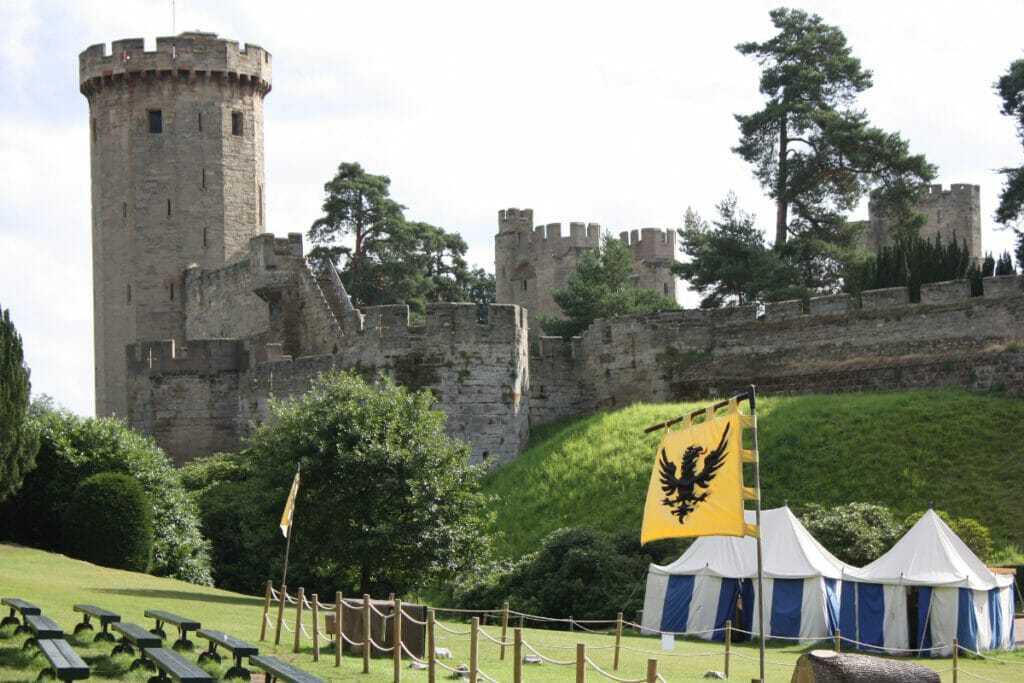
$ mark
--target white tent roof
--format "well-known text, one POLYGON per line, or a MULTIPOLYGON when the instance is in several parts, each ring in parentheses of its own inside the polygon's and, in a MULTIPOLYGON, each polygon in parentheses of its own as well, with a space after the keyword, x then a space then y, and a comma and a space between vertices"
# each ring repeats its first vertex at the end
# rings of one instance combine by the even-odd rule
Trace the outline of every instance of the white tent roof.
POLYGON ((1003 577, 992 574, 983 563, 934 511, 929 510, 889 551, 873 562, 860 569, 851 570, 845 578, 849 580, 885 584, 968 587, 977 590, 986 590, 1009 584, 1013 578, 1009 576, 1003 577))
MULTIPOLYGON (((803 578, 815 576, 830 578, 843 578, 843 572, 853 569, 833 556, 817 542, 787 507, 761 511, 761 524, 763 575, 769 578, 803 578)), ((667 566, 651 565, 650 572, 674 575, 708 575, 735 578, 755 578, 757 574, 756 539, 749 537, 706 536, 698 538, 680 558, 667 566)), ((754 511, 747 510, 744 517, 748 523, 754 523, 754 511)))

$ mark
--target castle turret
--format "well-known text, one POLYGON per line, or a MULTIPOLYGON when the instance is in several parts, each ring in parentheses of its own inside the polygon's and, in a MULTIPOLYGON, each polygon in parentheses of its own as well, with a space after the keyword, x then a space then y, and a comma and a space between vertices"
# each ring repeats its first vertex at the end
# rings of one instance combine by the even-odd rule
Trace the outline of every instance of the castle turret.
MULTIPOLYGON (((979 262, 983 256, 981 239, 980 185, 953 183, 948 190, 944 190, 941 184, 930 185, 915 208, 927 217, 920 233, 923 238, 947 243, 955 236, 958 243, 966 243, 968 252, 974 261, 979 262)), ((869 227, 862 237, 861 248, 871 252, 893 243, 891 226, 872 200, 869 204, 869 227)))
POLYGON ((263 99, 271 87, 271 55, 262 48, 217 38, 213 33, 191 32, 157 39, 155 51, 145 51, 142 38, 115 41, 108 52, 103 44, 91 46, 79 55, 80 91, 89 100, 91 153, 96 415, 126 414, 125 374, 127 346, 141 340, 184 340, 183 271, 191 264, 213 269, 242 256, 250 238, 264 231, 263 99))

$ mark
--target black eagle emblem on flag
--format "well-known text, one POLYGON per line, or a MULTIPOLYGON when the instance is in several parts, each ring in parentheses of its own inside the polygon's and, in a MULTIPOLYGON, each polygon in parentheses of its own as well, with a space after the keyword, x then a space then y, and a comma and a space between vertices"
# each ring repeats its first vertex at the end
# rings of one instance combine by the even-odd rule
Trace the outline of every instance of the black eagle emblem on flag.
POLYGON ((666 450, 662 448, 659 461, 661 489, 666 496, 660 503, 672 508, 671 514, 677 517, 680 524, 684 523, 686 516, 696 509, 696 505, 708 498, 709 494, 708 489, 717 472, 725 462, 730 427, 727 423, 716 449, 709 452, 699 445, 690 445, 683 453, 681 464, 681 474, 677 477, 677 466, 668 459, 666 450), (703 464, 699 473, 697 472, 698 460, 704 455, 703 464), (705 490, 698 494, 697 489, 705 490))

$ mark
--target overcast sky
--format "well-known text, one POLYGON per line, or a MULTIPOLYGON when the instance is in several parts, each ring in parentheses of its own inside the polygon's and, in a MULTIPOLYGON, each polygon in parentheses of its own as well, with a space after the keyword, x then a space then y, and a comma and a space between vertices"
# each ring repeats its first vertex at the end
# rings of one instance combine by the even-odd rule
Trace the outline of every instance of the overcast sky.
MULTIPOLYGON (((265 103, 267 225, 274 233, 304 232, 320 214, 324 185, 342 161, 358 161, 370 172, 391 176, 393 197, 408 207, 407 216, 462 233, 470 246, 470 261, 493 271, 493 241, 499 208, 534 208, 536 223, 594 221, 613 232, 642 227, 678 228, 687 207, 713 218, 715 205, 731 190, 765 228, 774 215, 746 165, 730 151, 739 136, 733 115, 759 109, 758 66, 733 48, 740 41, 768 39, 774 32, 768 13, 779 2, 556 2, 344 1, 322 3, 197 0, 146 2, 0 0, 0 58, 5 67, 0 86, 0 307, 8 308, 23 339, 35 396, 43 392, 79 414, 93 415, 93 382, 88 105, 78 91, 78 54, 91 44, 142 36, 152 50, 155 37, 196 29, 260 45, 273 54, 273 88, 265 103)), ((939 167, 939 182, 981 184, 984 248, 998 253, 1013 241, 991 221, 1002 179, 993 169, 1021 163, 1023 153, 1010 120, 1002 116, 991 85, 1024 50, 1024 2, 874 2, 791 2, 842 28, 855 54, 874 74, 874 87, 859 100, 877 126, 899 132, 939 167)))

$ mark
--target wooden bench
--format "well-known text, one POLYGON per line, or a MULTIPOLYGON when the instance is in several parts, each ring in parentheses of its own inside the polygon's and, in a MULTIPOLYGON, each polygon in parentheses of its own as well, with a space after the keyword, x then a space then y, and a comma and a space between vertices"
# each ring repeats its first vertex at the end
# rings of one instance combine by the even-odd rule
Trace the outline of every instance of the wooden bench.
POLYGON ((158 675, 150 679, 148 683, 169 683, 173 680, 179 683, 205 683, 214 681, 212 676, 171 648, 145 648, 144 654, 148 661, 152 662, 159 671, 158 675))
POLYGON ((26 649, 33 646, 37 646, 40 641, 58 639, 64 639, 64 634, 60 626, 55 623, 52 619, 44 615, 38 614, 31 614, 24 617, 25 624, 20 626, 18 630, 27 630, 32 634, 22 647, 26 649))
POLYGON ((254 655, 249 658, 250 664, 266 672, 265 683, 272 683, 276 680, 291 683, 324 683, 323 680, 296 667, 284 661, 271 656, 263 655, 254 655))
POLYGON ((164 639, 167 637, 163 627, 164 623, 168 623, 176 625, 179 631, 179 638, 171 646, 176 649, 185 649, 189 650, 193 649, 193 643, 188 640, 188 631, 196 631, 201 628, 201 623, 175 614, 160 610, 146 610, 144 613, 146 617, 155 619, 156 623, 155 628, 150 631, 164 639))
POLYGON ((151 633, 141 626, 132 623, 122 622, 114 622, 111 628, 121 634, 121 639, 114 647, 111 654, 112 657, 121 653, 134 656, 136 647, 140 649, 140 656, 131 663, 130 670, 134 670, 140 667, 150 670, 154 670, 153 664, 147 660, 144 653, 147 648, 160 648, 163 640, 158 636, 151 633))
POLYGON ((84 604, 75 604, 73 607, 74 611, 83 613, 83 621, 74 627, 74 634, 76 635, 85 630, 94 630, 90 621, 91 617, 97 619, 101 625, 101 632, 97 633, 94 638, 94 642, 106 641, 107 642, 114 642, 115 638, 108 630, 108 624, 120 622, 121 619, 119 615, 110 611, 92 605, 84 604))
POLYGON ((0 602, 10 608, 10 614, 0 622, 0 627, 11 625, 16 625, 20 627, 22 623, 16 615, 20 613, 24 617, 30 615, 40 615, 42 610, 38 607, 21 599, 4 597, 0 602))
POLYGON ((224 675, 224 679, 239 678, 250 680, 250 672, 242 666, 242 657, 250 657, 258 654, 258 647, 217 630, 205 629, 197 630, 197 636, 209 640, 209 645, 206 651, 200 654, 198 659, 199 663, 211 659, 220 664, 221 658, 216 650, 219 646, 231 652, 235 661, 233 666, 224 675))
POLYGON ((40 678, 50 674, 62 681, 82 680, 89 678, 90 671, 88 666, 65 639, 44 639, 37 642, 39 649, 47 659, 49 663, 49 667, 40 673, 40 678))

